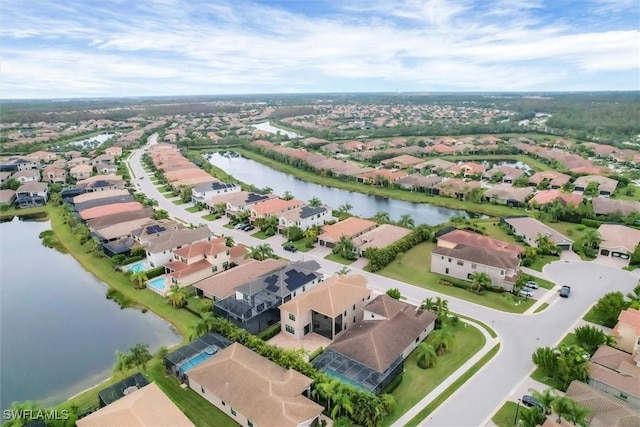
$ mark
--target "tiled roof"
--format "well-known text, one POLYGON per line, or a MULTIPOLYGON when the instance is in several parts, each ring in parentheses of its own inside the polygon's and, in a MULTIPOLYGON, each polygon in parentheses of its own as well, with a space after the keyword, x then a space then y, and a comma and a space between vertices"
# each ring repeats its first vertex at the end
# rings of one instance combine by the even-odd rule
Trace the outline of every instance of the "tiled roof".
POLYGON ((287 264, 287 260, 278 260, 270 259, 262 261, 257 261, 252 259, 248 259, 239 265, 235 267, 199 282, 193 286, 208 294, 213 295, 220 299, 226 298, 232 295, 237 287, 255 278, 279 269, 284 268, 287 264))
POLYGON ((601 239, 600 247, 611 248, 625 248, 629 253, 633 252, 638 244, 640 244, 640 230, 621 225, 613 224, 603 224, 597 229, 601 239))
POLYGON ((362 233, 367 230, 373 228, 378 225, 373 221, 368 220, 355 217, 351 217, 331 225, 327 225, 323 227, 324 232, 318 237, 320 240, 332 242, 336 242, 340 240, 340 237, 345 236, 349 238, 359 233, 362 233))

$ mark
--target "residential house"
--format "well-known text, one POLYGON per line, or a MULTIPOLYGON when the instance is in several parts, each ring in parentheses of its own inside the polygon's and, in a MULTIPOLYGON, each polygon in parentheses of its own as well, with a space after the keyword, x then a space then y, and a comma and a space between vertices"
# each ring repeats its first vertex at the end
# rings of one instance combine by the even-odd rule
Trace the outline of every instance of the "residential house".
MULTIPOLYGON (((210 230, 207 226, 191 229, 187 228, 163 230, 153 235, 147 236, 143 242, 146 252, 147 261, 151 267, 155 267, 166 264, 173 259, 173 250, 177 249, 190 244, 201 241, 212 240, 213 236, 210 230)), ((139 234, 136 239, 142 239, 139 234)))
POLYGON ((15 195, 16 198, 15 203, 17 207, 22 208, 45 205, 49 197, 48 184, 41 182, 28 182, 23 184, 16 190, 15 195))
POLYGON ((39 165, 39 162, 29 159, 21 157, 12 157, 7 161, 3 161, 0 165, 0 171, 6 172, 10 172, 23 171, 31 169, 37 169, 39 165))
POLYGON ((383 293, 371 301, 363 308, 363 320, 358 322, 348 319, 349 326, 346 331, 327 347, 323 353, 312 361, 315 368, 321 371, 329 371, 335 376, 350 384, 354 384, 376 394, 380 394, 404 369, 404 361, 409 355, 427 336, 434 329, 436 316, 433 312, 421 310, 417 307, 402 301, 396 300, 383 293))
POLYGON ((493 203, 517 207, 525 206, 529 197, 533 194, 534 190, 532 187, 523 187, 525 188, 514 187, 509 184, 498 184, 486 190, 483 196, 485 199, 493 203))
POLYGON ((126 203, 135 202, 135 200, 129 193, 124 195, 120 195, 89 200, 79 203, 74 203, 74 210, 79 212, 96 207, 100 206, 121 204, 122 203, 126 203))
POLYGON ((433 175, 425 176, 419 173, 409 175, 405 176, 397 180, 395 184, 405 189, 419 192, 432 193, 432 191, 436 185, 443 181, 443 178, 437 175, 433 175))
POLYGON ((531 176, 528 181, 530 186, 540 186, 544 182, 549 182, 549 189, 556 190, 560 189, 570 181, 571 177, 570 175, 565 174, 555 171, 541 171, 543 172, 538 172, 531 176))
POLYGON ((16 199, 15 192, 14 190, 6 189, 4 190, 0 190, 0 206, 4 205, 11 206, 12 206, 16 199))
POLYGON ((568 251, 572 250, 573 240, 567 237, 550 227, 534 218, 524 216, 520 217, 507 217, 501 218, 501 222, 505 224, 516 236, 520 236, 527 244, 533 247, 537 247, 540 236, 546 236, 558 247, 564 251, 568 251))
POLYGON ((581 194, 565 193, 558 190, 543 190, 537 192, 528 202, 530 206, 535 207, 553 203, 557 201, 564 206, 571 205, 575 207, 579 206, 583 201, 583 197, 581 194))
POLYGON ((28 154, 25 158, 33 160, 39 163, 49 163, 54 161, 57 159, 57 155, 55 153, 44 151, 36 151, 36 152, 28 154))
POLYGON ((223 271, 216 275, 203 280, 194 284, 196 292, 199 297, 211 299, 215 302, 229 297, 235 294, 235 289, 241 285, 247 283, 256 278, 284 268, 289 263, 283 259, 276 260, 274 259, 267 259, 259 261, 249 258, 238 263, 236 267, 223 271))
POLYGON ((251 206, 257 203, 274 198, 278 197, 273 194, 260 194, 244 191, 216 196, 207 201, 207 205, 212 212, 216 209, 216 205, 220 203, 225 204, 225 213, 229 216, 234 216, 241 212, 249 210, 251 206))
POLYGON ((615 338, 615 347, 632 355, 636 355, 640 346, 640 310, 630 308, 622 310, 618 317, 618 321, 610 334, 615 338))
POLYGON ((42 172, 42 180, 51 183, 58 183, 65 184, 67 177, 67 173, 65 169, 53 166, 47 166, 42 172))
POLYGON ((35 169, 28 169, 30 170, 17 171, 11 175, 11 179, 19 182, 22 184, 29 182, 36 182, 40 181, 40 171, 35 169))
POLYGON ((588 383, 596 389, 621 399, 640 409, 640 367, 640 363, 633 355, 608 346, 600 346, 591 358, 589 362, 588 371, 588 383))
POLYGON ((394 168, 399 169, 405 169, 409 168, 414 167, 418 164, 425 162, 423 159, 409 155, 404 154, 404 155, 397 156, 392 158, 383 160, 380 162, 382 166, 394 168))
POLYGON ((316 225, 321 226, 333 219, 332 210, 326 206, 313 207, 305 205, 282 213, 278 215, 278 227, 280 232, 284 233, 288 227, 295 226, 299 227, 304 231, 316 225))
POLYGON ((8 182, 11 176, 11 172, 6 172, 2 171, 4 172, 0 172, 0 185, 2 185, 8 182))
POLYGON ((230 417, 241 426, 258 427, 310 427, 319 425, 319 417, 325 408, 309 399, 313 380, 292 369, 283 368, 238 343, 234 343, 185 373, 190 388, 230 417))
POLYGON ((603 215, 618 214, 622 216, 626 216, 632 213, 640 212, 640 201, 616 200, 618 199, 602 198, 598 198, 591 199, 594 212, 597 215, 603 215))
POLYGON ((451 167, 446 170, 449 174, 456 176, 460 175, 465 178, 475 177, 476 176, 480 177, 487 170, 487 166, 483 164, 479 164, 474 162, 462 162, 464 163, 457 164, 451 167))
POLYGON ((238 193, 242 190, 239 185, 232 183, 226 183, 219 181, 215 181, 209 183, 198 185, 192 188, 192 199, 193 203, 206 203, 212 198, 221 195, 233 193, 238 193))
POLYGON ((368 231, 353 239, 353 242, 360 257, 365 256, 365 251, 370 248, 377 248, 382 249, 392 244, 410 234, 411 230, 406 228, 390 224, 383 224, 369 231, 368 231))
POLYGON ((601 239, 599 250, 600 255, 612 257, 618 257, 624 259, 628 259, 635 249, 640 243, 640 230, 621 225, 613 224, 603 224, 597 229, 601 239))
POLYGON ((278 307, 283 303, 313 288, 323 280, 323 275, 319 272, 320 266, 316 261, 296 262, 291 263, 282 269, 254 279, 247 283, 236 287, 234 295, 218 301, 214 305, 214 312, 219 316, 223 317, 253 334, 259 333, 279 320, 278 307))
POLYGON ((70 159, 68 162, 68 166, 72 168, 76 166, 83 165, 91 165, 91 159, 90 159, 86 157, 77 157, 70 159))
POLYGON ((256 203, 250 207, 250 218, 253 223, 256 219, 265 218, 269 216, 277 216, 287 211, 302 207, 305 203, 296 199, 286 200, 278 198, 273 198, 256 203))
POLYGON ((76 421, 76 427, 109 427, 114 426, 145 427, 149 426, 164 427, 196 427, 170 398, 166 396, 154 382, 139 388, 131 386, 123 390, 123 397, 76 421))
POLYGON ((130 195, 129 190, 106 190, 108 191, 86 193, 73 197, 70 201, 74 206, 88 201, 107 198, 119 196, 126 196, 130 195))
POLYGON ((371 299, 372 291, 367 286, 367 279, 360 275, 341 275, 335 274, 312 289, 283 304, 279 307, 280 313, 281 333, 285 333, 299 340, 311 333, 316 333, 331 340, 335 339, 345 332, 349 324, 363 320, 363 308, 371 299))
POLYGON ((477 181, 467 181, 455 178, 451 178, 442 181, 434 186, 434 194, 454 198, 464 201, 472 190, 481 188, 481 184, 477 181))
POLYGON ((599 175, 589 175, 578 177, 574 182, 574 191, 580 192, 584 192, 589 185, 589 184, 594 183, 598 184, 598 195, 604 197, 608 197, 612 196, 616 189, 618 185, 618 181, 617 180, 599 175))
POLYGON ((95 175, 85 179, 81 180, 76 183, 76 188, 82 188, 89 192, 105 191, 119 189, 125 189, 124 181, 121 177, 114 174, 107 175, 95 175))
POLYGON ((116 146, 111 146, 113 147, 109 147, 104 150, 105 154, 108 155, 112 156, 116 158, 122 156, 122 151, 123 153, 122 147, 116 146))
POLYGON ((151 220, 151 216, 145 216, 147 217, 138 218, 127 221, 120 222, 109 226, 98 228, 93 228, 91 231, 91 235, 99 239, 102 244, 103 244, 130 236, 131 232, 141 227, 146 224, 151 220))
POLYGON ((340 154, 342 151, 342 146, 336 143, 330 143, 320 147, 320 150, 331 154, 340 154))
POLYGON ((342 144, 342 149, 345 151, 353 152, 354 151, 360 152, 364 150, 365 146, 362 142, 358 141, 347 141, 342 144))
POLYGON ((165 264, 166 276, 172 284, 178 284, 182 286, 188 286, 232 267, 240 263, 248 252, 247 248, 243 246, 239 246, 227 247, 225 243, 227 238, 221 237, 214 240, 197 242, 172 250, 173 256, 173 260, 165 264))
POLYGON ((431 260, 431 272, 464 280, 471 280, 472 273, 481 272, 487 273, 491 279, 492 285, 511 291, 519 273, 520 261, 519 255, 524 251, 522 247, 467 231, 455 229, 449 230, 444 229, 444 234, 437 235, 437 247, 432 251, 431 260))
POLYGON ((393 171, 386 169, 375 169, 363 172, 362 172, 355 175, 358 182, 374 185, 383 186, 386 184, 394 183, 403 177, 407 175, 407 173, 403 171, 393 171))
POLYGON ((160 220, 152 220, 142 226, 138 229, 132 230, 131 237, 133 238, 142 246, 149 242, 150 239, 157 237, 161 234, 169 231, 185 229, 184 224, 176 220, 170 219, 162 219, 160 220))
MULTIPOLYGON (((580 406, 588 409, 587 422, 590 427, 619 427, 640 426, 640 409, 637 407, 619 398, 606 393, 578 380, 573 380, 569 386, 565 394, 580 406)), ((542 427, 557 427, 555 415, 547 418, 542 427)), ((563 420, 563 425, 560 427, 569 427, 573 425, 563 420)))
POLYGON ((115 163, 115 158, 113 155, 105 154, 101 154, 91 160, 91 164, 94 166, 109 165, 114 165, 115 163))
POLYGON ((102 228, 111 226, 141 218, 151 218, 153 214, 153 208, 146 208, 139 210, 118 213, 111 215, 92 219, 86 222, 87 227, 93 232, 102 229, 102 228))
POLYGON ((102 205, 91 208, 86 209, 79 212, 79 215, 84 221, 121 212, 140 210, 144 208, 139 202, 133 201, 131 202, 120 203, 114 204, 102 205))
POLYGON ((71 160, 82 156, 82 153, 79 151, 73 150, 71 150, 64 153, 64 158, 68 160, 71 160))
POLYGON ((83 180, 90 177, 91 176, 93 171, 93 167, 89 165, 85 164, 81 165, 75 166, 70 169, 70 175, 77 180, 83 180))
POLYGON ((500 165, 492 168, 482 174, 482 179, 490 180, 496 175, 501 176, 501 182, 505 184, 513 184, 514 181, 521 177, 525 174, 525 170, 504 165, 500 165))
POLYGON ((378 225, 376 222, 356 217, 351 217, 331 225, 325 225, 323 228, 323 233, 318 236, 318 241, 321 246, 332 248, 343 236, 350 240, 351 240, 373 229, 378 225))

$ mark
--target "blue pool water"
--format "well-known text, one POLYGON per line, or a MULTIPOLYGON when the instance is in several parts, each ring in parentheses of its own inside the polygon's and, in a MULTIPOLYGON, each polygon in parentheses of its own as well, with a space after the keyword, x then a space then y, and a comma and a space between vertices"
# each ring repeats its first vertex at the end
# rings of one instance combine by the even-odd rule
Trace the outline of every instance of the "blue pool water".
POLYGON ((159 277, 150 280, 147 284, 155 290, 160 292, 164 292, 167 288, 166 284, 167 280, 165 277, 159 277))
POLYGON ((192 359, 184 363, 180 367, 180 372, 184 374, 185 373, 197 366, 212 356, 215 352, 210 353, 204 352, 199 354, 192 359))
POLYGON ((146 271, 150 268, 149 267, 146 261, 139 261, 137 262, 129 265, 124 268, 126 270, 135 273, 142 271, 146 271))

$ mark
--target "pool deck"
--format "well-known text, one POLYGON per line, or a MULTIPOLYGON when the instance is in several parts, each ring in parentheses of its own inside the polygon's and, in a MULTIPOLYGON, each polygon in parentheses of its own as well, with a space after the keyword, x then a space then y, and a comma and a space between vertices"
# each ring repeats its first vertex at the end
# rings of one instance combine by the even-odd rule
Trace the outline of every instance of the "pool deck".
POLYGON ((168 278, 165 276, 159 276, 159 277, 151 279, 152 280, 147 281, 147 288, 155 292, 164 297, 169 289, 167 286, 168 278), (153 281, 155 281, 159 279, 164 279, 164 283, 165 287, 161 290, 156 288, 150 284, 153 281))

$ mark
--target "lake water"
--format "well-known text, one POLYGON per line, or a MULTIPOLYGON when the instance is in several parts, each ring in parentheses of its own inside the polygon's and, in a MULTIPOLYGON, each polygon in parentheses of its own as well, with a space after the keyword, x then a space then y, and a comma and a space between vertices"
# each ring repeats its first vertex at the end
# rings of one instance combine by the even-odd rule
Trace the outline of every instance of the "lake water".
POLYGON ((289 191, 298 199, 307 201, 313 197, 318 197, 322 202, 335 209, 347 202, 353 206, 351 213, 355 215, 367 218, 373 217, 377 212, 388 212, 392 220, 398 220, 403 214, 408 214, 413 218, 416 225, 421 224, 436 225, 445 222, 454 215, 470 216, 468 212, 439 207, 424 203, 414 203, 363 194, 306 182, 285 173, 276 170, 252 160, 235 155, 231 156, 221 153, 214 153, 207 156, 211 164, 220 168, 237 179, 246 183, 254 185, 259 188, 270 187, 275 194, 282 195, 285 191, 289 191))
POLYGON ((67 144, 67 146, 81 149, 86 148, 92 148, 90 149, 96 148, 104 142, 116 135, 112 133, 103 133, 105 134, 100 134, 93 137, 71 142, 67 144))
POLYGON ((84 270, 73 257, 42 246, 38 237, 39 233, 50 228, 49 222, 20 221, 16 218, 10 222, 0 223, 0 406, 4 410, 14 401, 30 400, 41 401, 46 405, 55 405, 109 377, 114 363, 116 350, 125 351, 137 343, 148 344, 152 353, 162 346, 170 346, 181 341, 168 322, 150 312, 144 313, 135 309, 121 309, 118 304, 106 299, 106 285, 84 270))
POLYGON ((265 131, 270 133, 275 134, 279 133, 283 135, 287 135, 290 138, 297 138, 302 137, 294 132, 275 127, 270 124, 270 122, 266 122, 258 124, 251 126, 257 129, 265 131))

